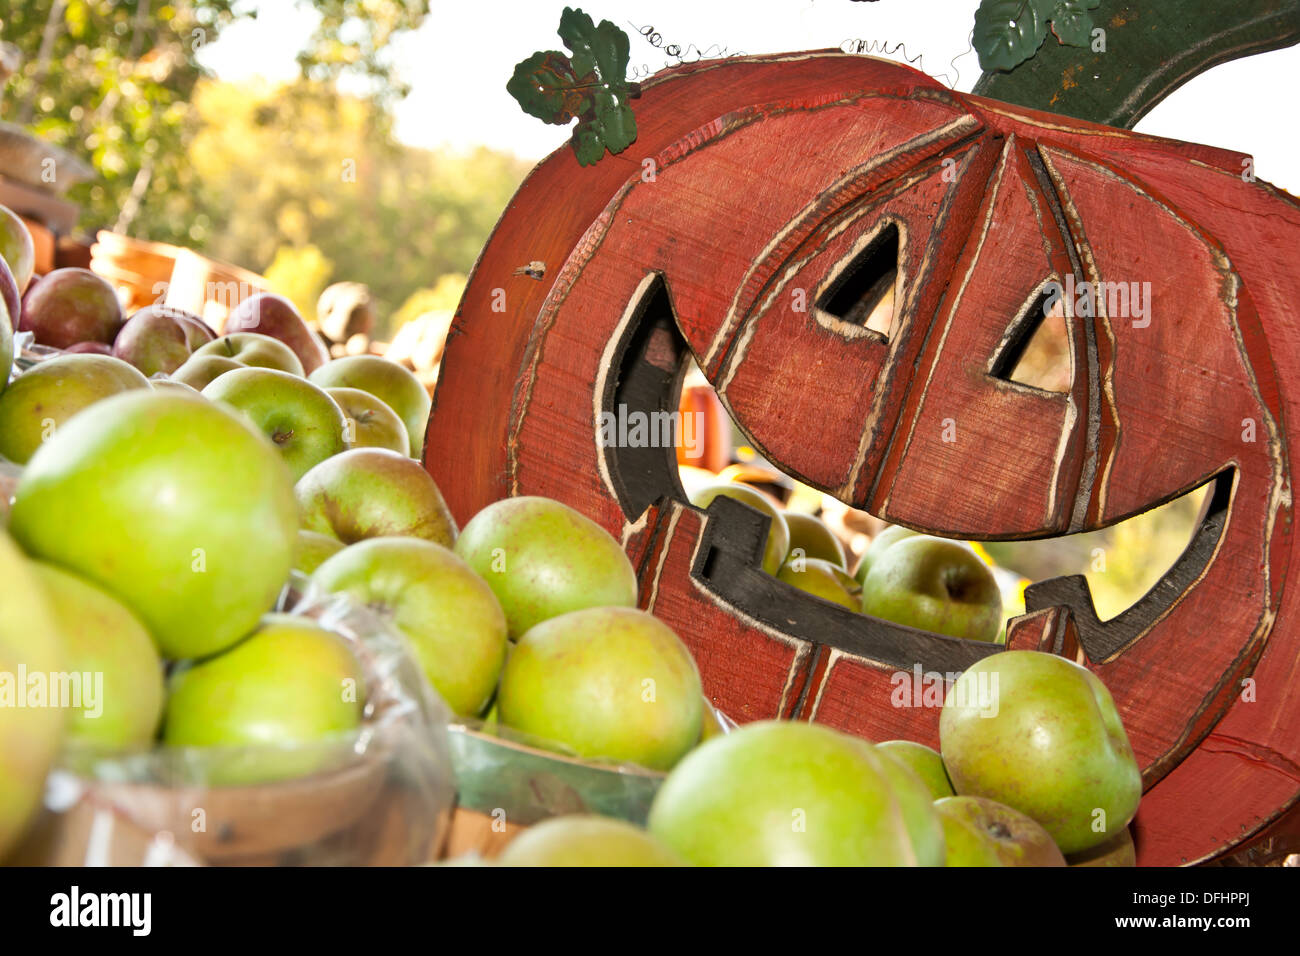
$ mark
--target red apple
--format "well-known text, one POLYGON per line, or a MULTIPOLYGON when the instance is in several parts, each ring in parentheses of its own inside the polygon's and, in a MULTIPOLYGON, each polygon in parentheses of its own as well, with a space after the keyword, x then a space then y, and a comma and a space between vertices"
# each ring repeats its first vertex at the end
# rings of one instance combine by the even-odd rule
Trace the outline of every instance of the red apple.
POLYGON ((319 337, 310 329, 293 304, 282 296, 269 293, 257 293, 243 300, 229 313, 224 326, 224 333, 254 332, 270 336, 284 343, 292 349, 300 361, 305 374, 310 374, 329 360, 329 355, 319 337))
POLYGON ((170 374, 186 362, 194 350, 216 338, 215 334, 201 319, 183 310, 153 304, 140 310, 130 317, 119 333, 113 345, 113 354, 136 367, 146 376, 151 377, 159 373, 170 374))
POLYGON ((50 271, 24 299, 20 329, 33 332, 37 343, 57 348, 68 348, 82 342, 92 341, 112 344, 123 323, 122 310, 113 287, 101 277, 87 269, 66 268, 50 271))
POLYGON ((16 284, 4 260, 0 257, 0 394, 4 391, 13 367, 14 349, 14 331, 21 314, 21 307, 16 284))

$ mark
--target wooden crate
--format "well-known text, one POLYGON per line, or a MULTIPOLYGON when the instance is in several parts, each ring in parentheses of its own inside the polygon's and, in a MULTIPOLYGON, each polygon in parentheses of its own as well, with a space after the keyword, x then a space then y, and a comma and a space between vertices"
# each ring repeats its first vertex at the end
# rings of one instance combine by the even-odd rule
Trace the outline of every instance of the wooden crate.
POLYGON ((683 362, 695 359, 752 445, 786 473, 880 517, 944 536, 976 539, 1045 537, 1104 527, 1209 483, 1208 507, 1191 546, 1150 595, 1114 621, 1099 622, 1082 576, 1043 582, 1027 592, 1029 613, 1012 623, 1008 645, 1078 656, 1112 689, 1143 770, 1146 794, 1135 825, 1142 863, 1175 864, 1210 859, 1276 827, 1294 829, 1300 793, 1300 683, 1295 681, 1300 593, 1288 570, 1294 547, 1287 423, 1300 416, 1300 393, 1289 374, 1300 346, 1290 314, 1300 281, 1290 262, 1300 244, 1300 208, 1292 196, 1242 176, 1244 155, 1170 141, 953 92, 920 73, 892 63, 828 51, 688 64, 642 83, 634 148, 583 169, 565 148, 538 165, 506 211, 472 273, 445 351, 428 443, 459 452, 426 461, 459 521, 507 494, 546 494, 581 509, 623 542, 640 575, 642 603, 675 628, 695 653, 709 696, 738 721, 778 716, 820 721, 863 736, 937 742, 937 707, 894 705, 899 679, 950 675, 1000 648, 914 631, 800 596, 757 570, 765 526, 753 513, 721 498, 705 514, 684 503, 671 448, 602 448, 596 437, 601 411, 674 409, 683 362), (1074 366, 1068 393, 1046 393, 1009 382, 1008 363, 1033 329, 1033 308, 1048 279, 1151 283, 1152 323, 1072 309, 1068 322, 1074 366), (892 229, 898 238, 897 315, 887 336, 856 323, 833 302, 892 229))

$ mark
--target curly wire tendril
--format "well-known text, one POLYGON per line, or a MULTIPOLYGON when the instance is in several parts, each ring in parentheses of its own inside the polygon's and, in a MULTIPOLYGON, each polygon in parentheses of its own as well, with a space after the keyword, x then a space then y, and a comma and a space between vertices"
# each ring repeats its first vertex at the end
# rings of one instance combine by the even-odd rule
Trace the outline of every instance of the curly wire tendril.
MULTIPOLYGON (((731 51, 724 45, 714 43, 702 49, 692 42, 683 47, 676 43, 666 43, 662 34, 652 25, 639 26, 628 20, 628 25, 652 47, 662 51, 667 58, 661 68, 668 68, 707 59, 716 59, 741 56, 746 55, 744 51, 731 51)), ((632 79, 640 79, 658 72, 647 64, 632 65, 632 79)))
MULTIPOLYGON (((838 47, 844 53, 854 55, 868 55, 879 54, 886 57, 899 56, 908 64, 925 73, 923 53, 918 53, 914 56, 910 55, 904 42, 900 41, 891 45, 889 40, 847 38, 838 47)), ((949 60, 949 65, 953 72, 951 76, 946 72, 933 75, 933 78, 941 81, 951 89, 955 89, 961 74, 956 62, 974 52, 973 30, 968 33, 967 47, 949 60)))

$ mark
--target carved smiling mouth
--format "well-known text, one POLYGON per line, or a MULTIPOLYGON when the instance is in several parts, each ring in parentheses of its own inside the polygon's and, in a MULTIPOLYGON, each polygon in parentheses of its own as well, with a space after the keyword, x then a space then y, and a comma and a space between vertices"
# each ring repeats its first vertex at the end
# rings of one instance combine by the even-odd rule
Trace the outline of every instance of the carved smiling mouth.
MULTIPOLYGON (((927 669, 948 673, 963 670, 979 659, 1006 649, 1004 645, 955 638, 860 614, 808 594, 761 570, 769 518, 737 501, 722 496, 714 499, 690 570, 694 580, 737 614, 815 644, 835 649, 902 671, 920 663, 927 669)), ((1026 616, 1008 622, 1008 635, 1030 615, 1052 608, 1065 609, 1039 643, 1041 649, 1094 661, 1108 660, 1142 638, 1200 579, 1225 533, 1236 473, 1230 466, 1179 497, 1206 492, 1200 517, 1183 552, 1142 597, 1108 621, 1100 619, 1084 574, 1049 577, 1025 589, 1026 616), (1075 625, 1068 635, 1063 623, 1067 615, 1075 625)), ((667 290, 661 280, 650 278, 632 309, 611 357, 614 370, 597 397, 597 417, 652 419, 676 412, 685 372, 692 356, 676 322, 667 290)), ((605 464, 622 509, 631 519, 663 501, 688 502, 677 468, 675 449, 663 442, 602 442, 605 464)), ((868 267, 860 277, 866 309, 856 308, 864 323, 881 321, 882 271, 868 267)), ((1037 542, 1061 541, 1071 535, 1040 537, 1037 542)), ((1016 353, 1022 357, 1028 350, 1022 341, 1016 353)))

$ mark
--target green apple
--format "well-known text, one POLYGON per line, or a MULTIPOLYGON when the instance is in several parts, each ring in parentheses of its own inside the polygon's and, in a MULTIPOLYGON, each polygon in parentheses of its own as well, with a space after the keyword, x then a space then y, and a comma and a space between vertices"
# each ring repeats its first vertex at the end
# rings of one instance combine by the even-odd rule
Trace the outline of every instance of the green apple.
POLYGON ((289 571, 298 523, 290 476, 274 445, 242 419, 209 402, 177 394, 138 390, 111 397, 76 415, 32 456, 16 492, 9 523, 12 535, 32 556, 61 566, 105 588, 140 616, 165 658, 197 657, 220 651, 249 632, 274 601, 289 571))
POLYGON ((211 355, 193 355, 170 375, 173 382, 192 388, 199 392, 218 377, 226 372, 248 367, 242 363, 226 357, 211 355))
POLYGON ((1131 867, 1137 866, 1135 845, 1130 831, 1127 827, 1123 832, 1092 848, 1069 856, 1067 862, 1069 866, 1106 868, 1131 867))
POLYGON ((478 512, 463 529, 455 545, 456 553, 489 583, 505 611, 512 639, 516 639, 537 623, 570 611, 599 606, 636 607, 638 586, 636 575, 620 544, 601 527, 572 508, 548 498, 525 496, 497 501, 478 512))
POLYGON ((949 779, 940 754, 931 748, 918 743, 906 740, 892 740, 882 742, 876 745, 876 749, 910 768, 927 785, 932 801, 956 794, 949 779))
POLYGON ((648 831, 693 864, 713 866, 913 866, 919 862, 900 803, 879 756, 862 741, 820 725, 790 721, 764 721, 746 725, 700 745, 675 767, 654 797, 648 817, 648 831))
POLYGON ((836 565, 843 569, 847 568, 843 546, 834 533, 822 520, 812 515, 799 512, 785 511, 783 515, 789 532, 789 552, 793 553, 800 548, 806 557, 824 560, 836 565))
POLYGON ((216 655, 181 667, 170 679, 162 739, 170 747, 223 748, 210 759, 211 782, 219 784, 250 784, 301 776, 319 769, 329 758, 329 743, 361 725, 366 693, 365 676, 356 656, 346 640, 306 618, 270 613, 251 635, 216 655))
POLYGON ((141 373, 127 363, 109 356, 88 354, 58 355, 39 363, 18 377, 0 396, 0 455, 24 465, 42 444, 75 414, 108 397, 133 389, 149 389, 149 382, 141 373))
POLYGON ((328 558, 342 550, 346 546, 334 537, 311 531, 298 530, 293 562, 293 569, 305 575, 311 575, 328 558))
POLYGON ((328 593, 346 593, 388 619, 407 640, 428 679, 450 708, 460 715, 479 715, 490 701, 502 669, 507 645, 505 617, 490 588, 449 550, 437 544, 415 538, 380 537, 357 543, 326 559, 313 574, 313 582, 328 593))
POLYGON ((1063 853, 1072 854, 1087 850, 1120 833, 1135 815, 1142 791, 1142 777, 1114 702, 1104 684, 1087 669, 1055 655, 1032 651, 1006 651, 984 658, 967 669, 950 688, 940 716, 941 754, 957 794, 986 797, 1011 807, 1037 820, 1050 834, 1063 853))
POLYGON ((289 346, 270 336, 251 332, 241 332, 223 336, 203 345, 193 351, 193 357, 214 356, 234 360, 246 366, 276 369, 301 377, 304 373, 301 361, 289 346))
POLYGON ((775 502, 767 495, 749 486, 733 482, 720 482, 698 489, 690 498, 691 505, 706 510, 711 501, 720 495, 734 499, 755 509, 768 516, 770 520, 762 564, 763 570, 772 575, 778 574, 789 550, 790 533, 783 514, 775 502))
POLYGON ((411 457, 419 458, 423 455, 425 433, 431 409, 431 399, 426 389, 414 374, 401 365, 378 356, 359 355, 342 357, 326 363, 311 373, 311 381, 324 388, 341 387, 355 388, 371 393, 383 401, 404 421, 408 432, 411 457))
POLYGON ((295 491, 301 514, 301 527, 334 537, 346 544, 381 536, 412 536, 450 547, 456 537, 456 525, 437 485, 419 462, 385 449, 359 448, 338 454, 318 464, 298 480, 295 491))
POLYGON ((537 624, 520 637, 502 673, 497 702, 501 724, 532 736, 564 745, 580 756, 634 763, 661 771, 672 767, 700 738, 703 715, 702 685, 693 658, 672 629, 649 613, 626 607, 597 607, 570 612, 537 624))
MULTIPOLYGON (((943 825, 939 816, 935 811, 933 798, 927 784, 905 763, 896 759, 887 751, 871 748, 879 761, 881 770, 889 781, 899 805, 903 820, 920 866, 935 867, 945 866, 947 854, 943 825)), ((863 741, 863 746, 872 747, 867 742, 863 741)))
POLYGON ((884 528, 871 540, 870 544, 860 560, 854 574, 856 580, 862 584, 874 561, 878 557, 894 544, 920 533, 902 526, 891 525, 884 528))
MULTIPOLYGON (((35 252, 33 239, 23 220, 7 207, 0 205, 0 258, 4 259, 12 274, 20 294, 26 290, 34 273, 35 263, 35 252)), ((18 316, 11 316, 16 327, 18 323, 18 316)))
POLYGON ((375 447, 388 449, 409 457, 409 437, 404 423, 388 405, 372 394, 358 389, 339 387, 325 389, 326 393, 337 402, 347 418, 351 447, 375 447))
POLYGON ((272 441, 283 457, 296 481, 317 464, 347 449, 347 420, 336 402, 322 390, 299 376, 272 368, 251 367, 228 372, 220 376, 202 390, 204 397, 231 407, 242 413, 272 441))
POLYGON ((202 394, 198 389, 179 381, 164 377, 156 377, 149 380, 150 385, 154 390, 166 392, 174 392, 187 395, 191 397, 197 397, 202 394))
POLYGON ((64 643, 46 594, 30 564, 0 528, 0 579, 3 583, 3 597, 0 601, 0 862, 17 841, 41 803, 46 775, 62 743, 66 712, 50 706, 26 706, 37 701, 28 694, 34 674, 39 682, 64 670, 64 643), (26 685, 18 679, 21 673, 27 674, 26 685))
POLYGON ((778 579, 825 600, 835 603, 855 612, 861 612, 861 589, 857 582, 839 566, 828 561, 811 557, 803 557, 792 552, 792 557, 787 559, 777 575, 778 579))
POLYGON ((989 567, 967 545, 940 538, 918 535, 892 545, 875 559, 863 583, 862 613, 913 627, 955 637, 991 642, 997 638, 1002 624, 1002 602, 1000 589, 989 567))
MULTIPOLYGON (((997 842, 992 835, 958 814, 941 812, 939 816, 942 824, 946 851, 944 866, 949 867, 976 868, 994 868, 1007 866, 999 852, 997 842)), ((942 801, 936 801, 936 810, 942 801)))
POLYGON ((498 863, 507 866, 563 867, 670 867, 687 865, 682 859, 642 829, 624 821, 597 816, 574 815, 550 818, 529 828, 514 838, 498 858, 498 863))
POLYGON ((945 834, 954 833, 946 866, 987 866, 987 847, 977 847, 969 834, 988 841, 1001 866, 1020 867, 1066 866, 1065 860, 1049 833, 1033 819, 1009 807, 985 798, 969 796, 954 796, 940 799, 934 803, 934 808, 943 820, 945 834))
POLYGON ((81 706, 70 709, 67 727, 68 739, 98 748, 117 749, 149 744, 155 736, 162 713, 164 689, 163 666, 150 635, 136 616, 116 599, 97 586, 52 565, 34 562, 36 573, 49 598, 55 620, 64 638, 66 670, 73 675, 88 675, 90 684, 83 683, 81 706))

